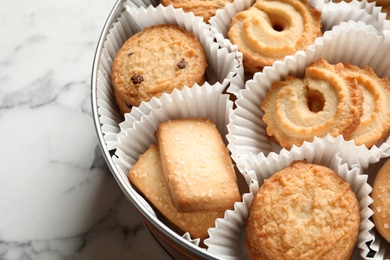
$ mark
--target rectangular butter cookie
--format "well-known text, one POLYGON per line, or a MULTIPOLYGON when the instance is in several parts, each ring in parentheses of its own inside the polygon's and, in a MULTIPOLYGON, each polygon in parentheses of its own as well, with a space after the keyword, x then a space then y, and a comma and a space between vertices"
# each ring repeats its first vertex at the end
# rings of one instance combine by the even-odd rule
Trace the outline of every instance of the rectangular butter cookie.
POLYGON ((190 118, 166 121, 160 124, 156 132, 156 136, 161 158, 163 172, 167 182, 173 204, 179 212, 188 212, 219 211, 233 208, 234 202, 241 200, 236 177, 233 165, 227 149, 217 128, 210 119, 190 118))
POLYGON ((181 213, 176 210, 172 203, 168 189, 162 172, 162 168, 158 149, 156 145, 152 145, 140 158, 134 166, 129 172, 128 176, 130 181, 164 217, 180 230, 183 232, 189 232, 192 238, 199 238, 203 240, 208 237, 207 230, 215 225, 215 219, 223 217, 225 211, 215 212, 187 213, 181 213))

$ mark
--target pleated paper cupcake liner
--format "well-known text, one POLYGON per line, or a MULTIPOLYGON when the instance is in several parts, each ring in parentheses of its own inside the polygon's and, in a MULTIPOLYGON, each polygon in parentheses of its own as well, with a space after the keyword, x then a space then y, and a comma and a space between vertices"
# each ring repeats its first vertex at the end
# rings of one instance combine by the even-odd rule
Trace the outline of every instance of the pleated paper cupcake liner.
MULTIPOLYGON (((357 168, 368 175, 368 182, 372 187, 377 174, 380 169, 387 160, 390 160, 390 153, 381 153, 378 157, 373 156, 368 159, 364 165, 360 164, 353 165, 352 168, 357 168)), ((369 245, 373 252, 366 259, 390 259, 390 245, 379 233, 375 227, 369 232, 374 238, 372 242, 369 245)))
MULTIPOLYGON (((239 92, 240 96, 236 102, 236 108, 233 114, 233 118, 228 126, 229 130, 228 138, 229 142, 229 148, 232 153, 232 157, 235 161, 240 169, 245 169, 246 164, 246 160, 250 154, 264 153, 266 155, 272 152, 278 153, 282 148, 267 138, 266 125, 262 119, 264 113, 260 107, 272 83, 276 81, 282 80, 289 75, 302 77, 306 66, 311 63, 321 58, 325 59, 330 63, 347 62, 360 67, 370 65, 379 77, 390 77, 390 40, 387 36, 379 35, 369 29, 367 25, 363 23, 350 21, 335 27, 332 30, 327 32, 305 51, 301 51, 292 56, 288 56, 282 61, 275 62, 272 67, 267 67, 260 73, 256 73, 252 80, 246 82, 246 89, 239 92)), ((368 150, 365 146, 353 148, 357 152, 352 156, 346 158, 346 162, 350 165, 359 163, 359 158, 366 159, 371 156, 375 157, 387 152, 390 146, 390 137, 368 150)), ((340 142, 339 148, 344 150, 344 142, 340 142)))
POLYGON ((323 5, 321 11, 323 14, 322 22, 323 26, 323 30, 331 30, 333 26, 338 25, 343 22, 347 22, 351 20, 358 22, 358 21, 363 22, 369 25, 373 26, 373 30, 380 34, 385 30, 388 30, 390 27, 390 22, 386 18, 386 14, 381 11, 382 7, 376 6, 374 2, 367 2, 367 0, 361 1, 354 0, 348 3, 346 2, 335 3, 331 2, 323 5))
MULTIPOLYGON (((330 30, 334 26, 338 25, 342 22, 347 22, 351 20, 358 22, 359 21, 373 26, 373 29, 380 33, 384 30, 388 30, 390 28, 390 24, 388 20, 386 20, 386 14, 380 11, 382 8, 377 6, 372 2, 370 3, 366 1, 368 0, 360 1, 355 0, 350 3, 343 2, 339 3, 334 3, 329 1, 319 0, 308 0, 308 4, 322 13, 322 26, 323 31, 330 30)), ((233 16, 239 12, 251 7, 256 2, 253 0, 237 0, 232 3, 227 5, 213 17, 210 20, 210 24, 220 32, 227 38, 227 33, 229 29, 233 16)))
MULTIPOLYGON (((150 101, 151 103, 158 102, 162 106, 153 109, 147 114, 142 115, 140 120, 133 122, 133 127, 125 129, 117 136, 118 140, 118 144, 115 154, 112 158, 118 170, 120 170, 120 176, 128 184, 127 188, 135 192, 127 177, 128 172, 138 160, 139 156, 143 154, 151 145, 156 143, 155 132, 159 123, 174 119, 194 117, 197 118, 208 118, 214 122, 226 143, 226 138, 224 138, 227 133, 227 126, 233 107, 233 103, 229 98, 229 94, 221 94, 215 86, 207 84, 200 86, 196 85, 191 88, 186 87, 181 90, 175 90, 170 94, 163 94, 160 99, 154 98, 150 101)), ((192 238, 188 233, 183 235, 183 239, 193 241, 198 244, 200 239, 192 238)), ((162 226, 168 223, 156 219, 162 226)), ((244 181, 243 188, 248 190, 244 181)), ((145 200, 140 200, 139 203, 144 204, 145 200)))
MULTIPOLYGON (((165 7, 161 5, 154 6, 153 2, 142 4, 142 0, 137 4, 127 1, 124 4, 124 10, 113 24, 106 38, 101 56, 101 60, 98 73, 97 96, 98 111, 106 144, 109 150, 115 150, 117 141, 115 137, 120 131, 122 127, 126 128, 132 125, 131 119, 120 127, 119 124, 124 121, 124 117, 119 112, 114 97, 110 76, 112 63, 118 50, 128 38, 142 29, 153 25, 166 23, 170 24, 174 24, 186 30, 195 34, 203 46, 207 57, 208 66, 206 70, 207 83, 211 84, 221 92, 231 93, 234 96, 238 91, 244 87, 242 63, 242 55, 229 41, 225 39, 215 30, 211 30, 209 25, 203 22, 202 17, 195 17, 193 13, 186 13, 181 9, 176 9, 171 6, 165 7)), ((143 115, 155 107, 151 107, 151 105, 142 104, 136 110, 141 110, 143 115)), ((136 111, 129 117, 139 121, 139 111, 136 111)), ((153 104, 159 106, 160 104, 155 103, 153 104)))
POLYGON ((218 219, 216 223, 216 227, 209 229, 210 237, 204 241, 208 247, 208 251, 224 259, 249 259, 246 250, 245 245, 246 233, 245 235, 246 223, 252 202, 263 182, 276 172, 290 165, 293 161, 305 159, 309 163, 319 164, 328 167, 340 175, 345 181, 349 183, 359 202, 361 219, 359 237, 354 249, 353 260, 357 257, 361 257, 365 258, 369 253, 377 254, 367 246, 376 239, 371 232, 373 225, 370 219, 373 213, 369 207, 372 201, 369 195, 372 189, 370 185, 367 183, 368 175, 361 173, 360 169, 356 168, 351 169, 347 164, 341 162, 345 161, 337 150, 332 140, 324 139, 317 139, 311 143, 306 143, 300 147, 296 147, 290 151, 284 150, 278 154, 274 153, 270 154, 266 157, 262 154, 258 155, 251 155, 248 160, 252 170, 245 173, 251 180, 249 186, 251 191, 243 195, 243 201, 235 204, 234 210, 228 211, 223 219, 218 219))

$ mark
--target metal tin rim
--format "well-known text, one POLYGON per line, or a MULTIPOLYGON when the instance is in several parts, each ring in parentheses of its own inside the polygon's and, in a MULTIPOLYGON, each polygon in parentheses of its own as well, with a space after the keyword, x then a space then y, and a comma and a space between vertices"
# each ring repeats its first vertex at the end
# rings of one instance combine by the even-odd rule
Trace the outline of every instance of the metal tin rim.
POLYGON ((93 61, 91 83, 91 101, 93 121, 98 138, 99 145, 105 160, 111 172, 122 191, 135 208, 139 214, 141 214, 143 219, 153 226, 156 230, 158 232, 164 235, 176 245, 180 245, 196 256, 206 259, 221 259, 201 248, 200 248, 186 240, 166 226, 156 222, 155 217, 135 199, 134 192, 129 189, 124 179, 120 177, 120 175, 116 168, 112 159, 112 155, 105 144, 98 113, 97 98, 97 77, 99 64, 102 51, 106 37, 113 22, 117 19, 119 15, 124 9, 122 3, 127 0, 117 0, 108 17, 105 23, 98 42, 93 61))

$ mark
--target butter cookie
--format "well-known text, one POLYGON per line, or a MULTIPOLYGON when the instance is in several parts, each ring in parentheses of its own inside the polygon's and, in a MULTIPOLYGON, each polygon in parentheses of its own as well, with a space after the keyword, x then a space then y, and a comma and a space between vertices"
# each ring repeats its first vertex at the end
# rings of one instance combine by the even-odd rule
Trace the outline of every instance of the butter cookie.
POLYGON ((243 61, 245 72, 250 73, 261 71, 263 67, 271 65, 275 60, 281 60, 287 55, 293 54, 298 50, 304 50, 309 45, 314 43, 315 38, 322 35, 321 28, 321 13, 309 5, 305 0, 301 1, 291 0, 257 0, 254 5, 247 9, 236 14, 232 19, 231 25, 228 34, 230 41, 238 46, 238 50, 243 53, 243 61))
POLYGON ((130 112, 132 106, 139 106, 142 101, 148 101, 153 97, 158 97, 165 93, 169 93, 176 89, 181 89, 185 86, 191 87, 196 83, 203 84, 207 61, 206 55, 202 45, 194 33, 191 33, 175 25, 163 24, 149 27, 144 29, 130 37, 120 49, 116 55, 112 66, 111 77, 114 90, 115 98, 121 113, 125 113, 130 112))
POLYGON ((353 139, 356 145, 365 145, 369 148, 377 144, 382 140, 389 135, 390 129, 390 108, 388 104, 390 97, 390 82, 388 78, 379 78, 373 70, 372 68, 367 66, 363 69, 348 63, 344 63, 345 72, 356 79, 358 84, 362 91, 363 95, 363 114, 361 118, 359 127, 350 135, 349 139, 353 139))
POLYGON ((373 202, 371 205, 371 209, 374 211, 373 218, 375 225, 376 230, 390 243, 390 190, 390 160, 387 160, 383 166, 381 167, 374 180, 373 189, 371 195, 373 202))
POLYGON ((251 205, 246 230, 246 248, 251 259, 350 259, 358 238, 360 223, 360 212, 359 203, 349 184, 331 169, 324 166, 308 163, 304 161, 296 161, 264 181, 251 205))
POLYGON ((329 64, 324 58, 306 66, 305 76, 303 79, 291 76, 288 76, 285 80, 274 82, 261 105, 261 107, 264 112, 263 120, 267 125, 266 129, 268 136, 273 137, 283 148, 290 149, 292 145, 301 146, 304 141, 313 141, 315 137, 325 137, 328 133, 335 137, 342 134, 345 139, 349 139, 354 131, 358 128, 363 111, 363 94, 355 78, 347 74, 344 67, 341 63, 335 65, 329 64))

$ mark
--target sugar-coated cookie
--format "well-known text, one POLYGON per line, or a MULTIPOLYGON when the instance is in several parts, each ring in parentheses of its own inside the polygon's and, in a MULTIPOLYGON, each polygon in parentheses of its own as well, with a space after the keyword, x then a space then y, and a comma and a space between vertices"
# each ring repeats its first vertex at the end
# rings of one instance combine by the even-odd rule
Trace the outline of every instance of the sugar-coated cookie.
POLYGON ((226 146, 215 124, 210 119, 194 118, 185 118, 181 119, 172 120, 160 123, 156 132, 156 137, 159 148, 164 176, 167 181, 173 203, 179 212, 187 212, 218 211, 232 209, 235 201, 241 201, 237 180, 232 161, 226 146))
POLYGON ((128 174, 130 181, 165 218, 182 232, 189 232, 192 238, 199 238, 203 240, 208 237, 207 229, 214 227, 216 218, 220 218, 223 217, 224 211, 216 212, 186 213, 178 212, 172 203, 167 185, 163 176, 161 162, 158 149, 156 145, 152 145, 140 158, 128 174))
POLYGON ((373 202, 371 205, 371 209, 374 211, 373 218, 375 225, 376 230, 390 243, 390 160, 387 160, 376 175, 373 185, 373 189, 371 195, 373 202))

